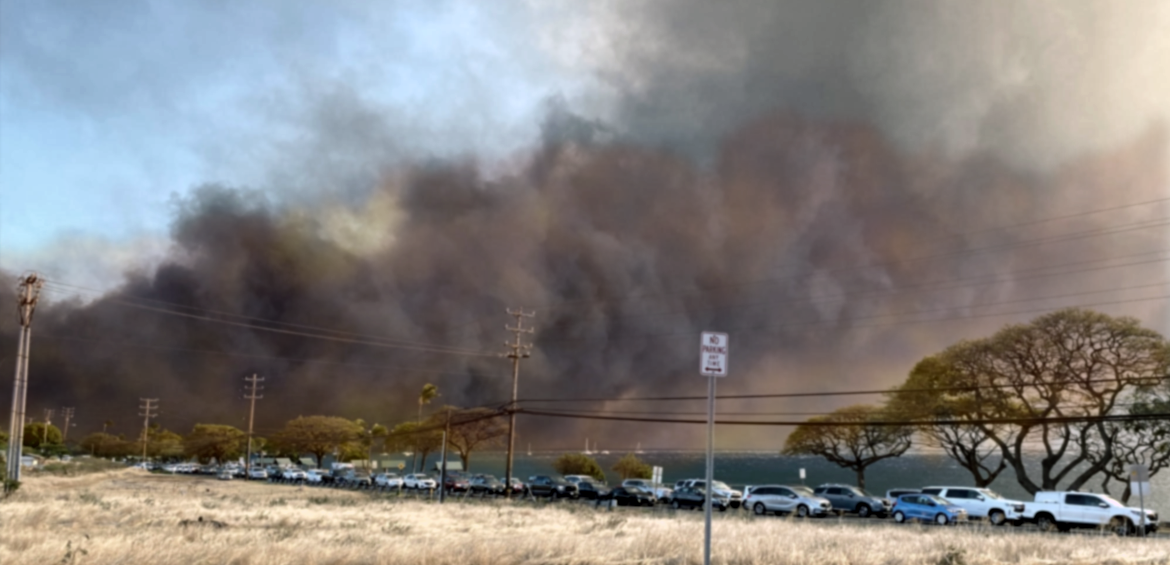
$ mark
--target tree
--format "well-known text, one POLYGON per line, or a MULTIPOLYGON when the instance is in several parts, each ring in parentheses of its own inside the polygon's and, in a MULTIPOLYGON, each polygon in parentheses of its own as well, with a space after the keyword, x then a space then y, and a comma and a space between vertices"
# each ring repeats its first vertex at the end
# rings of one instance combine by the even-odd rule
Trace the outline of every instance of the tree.
POLYGON ((588 475, 600 481, 605 481, 605 473, 595 459, 586 455, 578 453, 568 453, 560 456, 553 464, 554 470, 561 475, 588 475))
POLYGON ((202 463, 206 463, 213 459, 221 464, 231 459, 239 458, 246 448, 248 434, 230 425, 196 424, 191 432, 183 441, 184 454, 189 457, 195 457, 202 463))
POLYGON ((62 435, 60 429, 51 424, 46 425, 44 422, 32 422, 27 424, 24 429, 23 446, 35 449, 40 449, 49 445, 62 444, 62 435))
POLYGON ((0 431, 0 444, 7 445, 8 441, 8 436, 7 432, 0 431))
MULTIPOLYGON (((418 400, 418 417, 416 421, 420 427, 423 424, 422 411, 424 405, 430 403, 433 399, 439 397, 438 387, 430 383, 426 383, 422 388, 418 400)), ((426 452, 422 452, 422 466, 425 467, 426 452)), ((421 452, 415 451, 415 461, 417 461, 421 452)), ((419 468, 414 462, 411 467, 417 472, 419 468)))
POLYGON ((316 416, 302 417, 287 422, 283 429, 270 439, 283 451, 297 456, 308 452, 315 456, 317 465, 321 464, 325 455, 340 449, 343 444, 358 439, 361 430, 355 422, 339 417, 316 416))
POLYGON ((404 452, 409 451, 422 460, 422 465, 425 466, 427 456, 442 448, 442 431, 426 427, 417 422, 404 422, 394 427, 389 433, 385 441, 386 449, 404 452))
MULTIPOLYGON (((1114 438, 1112 459, 1108 461, 1103 473, 1102 488, 1108 494, 1110 482, 1121 483, 1120 501, 1127 503, 1132 495, 1129 477, 1130 466, 1137 464, 1145 465, 1151 477, 1170 466, 1170 421, 1159 418, 1108 423, 1108 427, 1114 438)), ((1127 412, 1132 416, 1170 414, 1170 397, 1159 395, 1170 391, 1170 383, 1166 383, 1161 387, 1141 388, 1133 397, 1127 412)), ((1089 451, 1089 459, 1095 463, 1103 457, 1103 450, 1097 446, 1089 451)))
MULTIPOLYGON (((978 416, 981 399, 979 389, 952 390, 965 382, 961 374, 953 374, 953 365, 944 353, 923 359, 915 366, 906 382, 894 393, 888 403, 886 412, 893 418, 900 420, 936 422, 916 427, 927 443, 942 448, 949 456, 970 473, 976 486, 987 487, 1007 468, 1007 461, 1000 456, 999 447, 981 427, 970 422, 978 416)), ((990 426, 1002 430, 1003 424, 990 426)))
POLYGON ((81 440, 80 445, 84 450, 97 457, 111 458, 124 457, 132 453, 132 445, 120 438, 111 434, 96 432, 86 436, 81 440))
POLYGON ((988 338, 958 343, 941 354, 949 386, 968 387, 970 392, 952 405, 956 412, 965 413, 995 445, 1026 491, 1079 489, 1094 476, 1107 471, 1118 447, 1118 429, 1099 417, 1119 413, 1120 402, 1140 387, 1166 374, 1170 366, 1170 344, 1156 332, 1141 327, 1136 319, 1114 317, 1082 309, 1066 309, 1039 317, 1027 324, 1010 325, 988 338), (988 424, 987 420, 1012 422, 1010 426, 988 424), (1038 460, 1038 471, 1029 464, 1038 460))
POLYGON ((500 445, 508 430, 505 419, 499 411, 486 408, 461 409, 448 406, 437 412, 428 420, 427 424, 434 427, 444 426, 450 417, 450 431, 447 438, 447 444, 459 454, 464 472, 470 469, 470 455, 478 448, 500 445))
MULTIPOLYGON (((171 459, 178 458, 183 455, 183 438, 178 434, 162 428, 157 424, 150 426, 147 438, 147 456, 152 458, 171 459)), ((142 454, 142 438, 140 437, 134 450, 134 454, 142 454)))
POLYGON ((641 460, 634 454, 625 454, 614 466, 612 470, 618 473, 622 480, 633 478, 644 479, 648 479, 652 477, 653 470, 651 466, 641 460))
POLYGON ((912 427, 877 424, 890 416, 881 408, 867 405, 856 405, 837 410, 826 416, 818 416, 797 427, 787 439, 783 451, 784 455, 815 455, 823 457, 833 463, 856 472, 858 487, 865 489, 865 468, 884 459, 899 457, 911 447, 911 439, 914 431, 912 427))

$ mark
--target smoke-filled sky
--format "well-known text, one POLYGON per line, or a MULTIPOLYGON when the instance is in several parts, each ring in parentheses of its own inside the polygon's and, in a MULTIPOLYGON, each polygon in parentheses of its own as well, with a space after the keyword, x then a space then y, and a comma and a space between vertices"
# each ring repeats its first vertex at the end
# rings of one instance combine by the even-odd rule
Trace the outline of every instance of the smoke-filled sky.
MULTIPOLYGON (((10 275, 37 269, 51 281, 35 322, 29 410, 74 405, 85 432, 109 418, 130 434, 138 397, 160 397, 164 424, 185 432, 194 421, 241 422, 240 378, 255 371, 269 378, 260 424, 268 430, 299 414, 329 413, 391 424, 412 417, 417 388, 434 381, 448 403, 478 405, 506 399, 511 368, 494 354, 502 350, 507 307, 535 308, 536 346, 522 370, 522 398, 704 394, 695 348, 699 330, 730 332, 733 374, 719 384, 724 392, 772 392, 884 387, 898 384, 919 357, 1063 306, 1091 306, 1169 334, 1170 146, 1170 4, 1150 2, 925 2, 366 2, 296 3, 37 2, 2 0, 0 15, 0 268, 10 275), (168 315, 143 306, 310 333, 379 341, 382 345, 314 339, 168 315), (455 353, 386 346, 386 339, 460 349, 455 353)), ((576 447, 587 435, 613 447, 696 446, 700 429, 525 418, 520 433, 537 447, 576 447)), ((720 403, 726 412, 817 413, 852 399, 720 403)), ((723 446, 776 448, 784 429, 721 430, 723 446)), ((591 411, 701 412, 702 406, 611 403, 568 405, 591 411)), ((16 321, 3 316, 0 358, 13 359, 16 321)))

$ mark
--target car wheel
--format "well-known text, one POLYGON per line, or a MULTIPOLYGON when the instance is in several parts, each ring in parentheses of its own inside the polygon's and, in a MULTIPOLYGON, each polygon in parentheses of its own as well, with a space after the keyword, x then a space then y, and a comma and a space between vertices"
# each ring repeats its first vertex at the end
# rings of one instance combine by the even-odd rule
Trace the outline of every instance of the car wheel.
POLYGON ((753 511, 755 515, 759 516, 763 516, 767 514, 767 510, 765 506, 762 502, 757 502, 753 507, 753 511))
POLYGON ((936 515, 935 520, 934 520, 936 524, 941 526, 946 525, 949 523, 949 520, 945 513, 940 513, 936 515))
POLYGON ((797 507, 796 516, 799 518, 807 518, 809 515, 809 509, 806 505, 802 504, 797 507))
POLYGON ((1043 513, 1036 516, 1036 524, 1039 530, 1046 532, 1054 531, 1058 529, 1058 525, 1051 515, 1043 513))
POLYGON ((906 518, 903 512, 898 511, 894 513, 893 518, 895 522, 900 524, 905 522, 906 518))
POLYGON ((671 508, 676 511, 680 509, 680 505, 678 501, 674 499, 671 503, 671 508))
POLYGON ((989 513, 989 521, 992 525, 997 526, 1002 526, 1006 524, 1007 520, 1006 515, 1003 511, 998 510, 994 510, 989 513))
POLYGON ((871 514, 871 508, 866 504, 859 504, 856 509, 856 512, 860 518, 868 518, 871 514))
POLYGON ((1133 535, 1136 531, 1132 522, 1126 518, 1122 517, 1115 517, 1110 520, 1108 527, 1113 533, 1119 536, 1124 536, 1133 535))

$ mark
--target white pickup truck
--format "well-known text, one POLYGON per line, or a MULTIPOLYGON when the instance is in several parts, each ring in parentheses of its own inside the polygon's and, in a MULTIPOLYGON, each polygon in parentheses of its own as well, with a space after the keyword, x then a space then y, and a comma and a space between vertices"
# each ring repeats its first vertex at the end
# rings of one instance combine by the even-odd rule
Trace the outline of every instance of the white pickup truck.
MULTIPOLYGON (((1023 521, 1034 522, 1041 530, 1048 531, 1054 530, 1065 531, 1074 528, 1107 528, 1121 535, 1133 535, 1142 523, 1140 509, 1128 507, 1105 494, 1053 491, 1036 493, 1034 502, 1026 503, 1022 516, 1023 521)), ((1146 533, 1157 532, 1158 516, 1156 511, 1147 508, 1146 513, 1146 533)))

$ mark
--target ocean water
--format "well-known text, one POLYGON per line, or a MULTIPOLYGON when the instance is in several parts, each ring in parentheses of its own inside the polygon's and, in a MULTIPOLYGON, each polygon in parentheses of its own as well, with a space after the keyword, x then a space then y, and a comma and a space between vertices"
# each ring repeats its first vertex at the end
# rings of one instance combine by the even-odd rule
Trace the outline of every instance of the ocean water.
MULTIPOLYGON (((800 484, 800 468, 806 471, 805 484, 811 487, 828 482, 856 484, 856 473, 817 457, 783 457, 774 452, 751 452, 736 451, 715 453, 715 477, 736 488, 753 484, 800 484)), ((875 463, 866 469, 866 491, 883 495, 887 489, 901 487, 918 488, 933 485, 972 485, 971 474, 943 454, 907 454, 900 457, 875 463)), ((663 467, 664 483, 671 484, 683 478, 702 478, 705 474, 705 453, 697 451, 648 451, 638 456, 646 463, 663 467)), ((514 475, 523 479, 535 474, 554 474, 553 463, 563 452, 517 452, 514 461, 514 475)), ((1170 516, 1170 473, 1151 477, 1151 496, 1147 497, 1146 506, 1170 516)), ((478 473, 489 473, 503 478, 505 465, 505 454, 501 452, 472 453, 469 470, 478 473)), ((990 487, 1002 495, 1027 502, 1033 499, 1017 482, 1014 472, 1009 466, 990 487)), ((608 482, 613 485, 621 481, 610 469, 626 452, 592 455, 607 473, 608 482)), ((1102 493, 1101 480, 1098 476, 1081 487, 1081 491, 1102 493)), ((1029 467, 1034 469, 1032 477, 1039 477, 1039 457, 1029 467)), ((1119 483, 1109 485, 1115 498, 1120 498, 1119 483)), ((433 469, 439 458, 432 455, 427 464, 433 469)), ((1127 504, 1137 507, 1138 499, 1135 495, 1127 504)))

